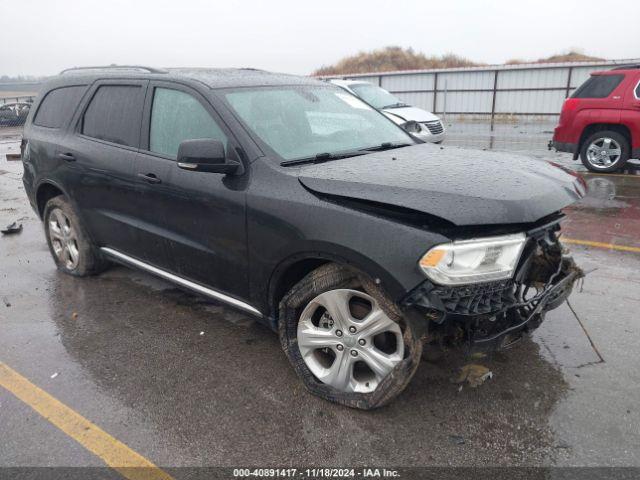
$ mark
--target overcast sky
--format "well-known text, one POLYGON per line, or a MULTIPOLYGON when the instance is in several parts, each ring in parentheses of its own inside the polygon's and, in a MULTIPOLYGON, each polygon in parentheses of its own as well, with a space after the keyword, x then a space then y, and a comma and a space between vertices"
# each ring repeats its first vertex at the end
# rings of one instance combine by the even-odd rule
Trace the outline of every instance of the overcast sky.
POLYGON ((610 58, 640 57, 640 29, 633 22, 625 27, 615 26, 620 14, 635 15, 634 0, 540 0, 528 3, 512 0, 454 0, 436 1, 324 0, 320 1, 288 0, 171 0, 0 0, 0 75, 49 75, 71 66, 111 64, 139 64, 163 67, 182 66, 229 67, 246 66, 306 75, 322 65, 330 64, 347 55, 390 45, 410 47, 428 54, 455 53, 484 63, 501 63, 510 58, 536 59, 576 47, 589 54, 610 58))

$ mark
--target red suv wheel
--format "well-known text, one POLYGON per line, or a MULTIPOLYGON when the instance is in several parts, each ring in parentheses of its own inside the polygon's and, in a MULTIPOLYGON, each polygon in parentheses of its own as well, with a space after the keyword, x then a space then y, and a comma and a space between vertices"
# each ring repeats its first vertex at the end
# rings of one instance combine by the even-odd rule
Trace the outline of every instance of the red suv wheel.
POLYGON ((598 131, 593 134, 584 141, 581 148, 580 155, 582 162, 587 169, 596 172, 613 172, 622 169, 629 158, 630 152, 630 148, 629 143, 625 137, 619 133, 614 131, 598 131))

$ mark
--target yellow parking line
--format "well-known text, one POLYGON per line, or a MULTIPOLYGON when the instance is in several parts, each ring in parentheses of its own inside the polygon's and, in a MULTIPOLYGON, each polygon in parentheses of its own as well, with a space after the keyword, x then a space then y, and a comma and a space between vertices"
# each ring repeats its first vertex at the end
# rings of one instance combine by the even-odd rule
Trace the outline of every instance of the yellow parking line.
POLYGON ((631 252, 640 253, 640 247, 636 247, 620 245, 616 245, 608 243, 584 240, 575 239, 564 237, 562 237, 562 242, 570 244, 589 246, 599 248, 608 249, 631 252))
POLYGON ((55 426, 100 458, 109 466, 128 479, 133 480, 172 480, 171 476, 149 461, 101 429, 97 426, 38 387, 2 362, 0 362, 0 385, 10 392, 55 426))

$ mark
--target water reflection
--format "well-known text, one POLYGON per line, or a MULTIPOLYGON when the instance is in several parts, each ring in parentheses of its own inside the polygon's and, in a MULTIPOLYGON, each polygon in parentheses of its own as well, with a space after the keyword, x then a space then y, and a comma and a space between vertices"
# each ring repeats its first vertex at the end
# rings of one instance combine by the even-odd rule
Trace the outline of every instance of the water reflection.
POLYGON ((563 226, 564 235, 571 238, 617 245, 636 247, 640 247, 640 179, 634 176, 616 175, 602 175, 584 174, 588 187, 588 194, 579 202, 566 209, 567 219, 563 226))
POLYGON ((536 343, 526 339, 518 348, 482 361, 494 372, 495 378, 476 390, 465 387, 461 390, 449 380, 465 360, 459 355, 448 356, 440 363, 423 363, 405 393, 389 406, 375 412, 361 412, 330 404, 306 393, 282 354, 276 334, 251 321, 237 321, 242 315, 224 307, 208 304, 139 273, 117 268, 99 277, 81 280, 57 274, 49 299, 64 348, 95 382, 120 404, 135 410, 166 436, 162 440, 198 464, 245 464, 248 458, 261 464, 370 464, 418 465, 475 464, 479 461, 500 465, 545 463, 559 453, 548 419, 567 386, 559 369, 545 360, 536 343), (464 446, 454 446, 451 441, 456 435, 465 438, 464 446), (464 449, 465 455, 452 456, 453 449, 464 449), (75 319, 69 315, 70 308, 78 314, 75 319), (343 448, 348 436, 350 449, 343 448))

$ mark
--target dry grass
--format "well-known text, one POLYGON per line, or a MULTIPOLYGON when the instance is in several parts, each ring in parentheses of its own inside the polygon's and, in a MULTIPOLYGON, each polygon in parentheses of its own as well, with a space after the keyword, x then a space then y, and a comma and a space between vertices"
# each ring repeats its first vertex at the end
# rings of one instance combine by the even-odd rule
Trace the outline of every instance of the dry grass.
POLYGON ((564 53, 552 55, 548 57, 539 59, 534 61, 529 60, 515 59, 509 60, 505 63, 509 65, 529 63, 551 63, 574 62, 603 61, 606 59, 598 57, 587 55, 577 50, 570 50, 564 53))
MULTIPOLYGON (((420 52, 416 52, 412 49, 395 46, 391 46, 367 52, 362 52, 345 58, 330 66, 324 66, 315 71, 313 75, 337 75, 376 72, 448 68, 482 66, 487 64, 478 62, 453 54, 448 54, 440 56, 428 56, 420 52)), ((533 61, 520 59, 511 59, 504 63, 509 65, 529 63, 546 63, 569 62, 600 61, 605 59, 588 55, 576 50, 569 51, 533 61)))
POLYGON ((405 70, 462 67, 483 65, 453 54, 448 54, 441 56, 427 56, 423 53, 415 52, 410 48, 405 48, 394 46, 384 48, 368 52, 362 52, 345 58, 331 66, 324 66, 315 71, 314 75, 328 75, 352 73, 361 73, 405 70))

